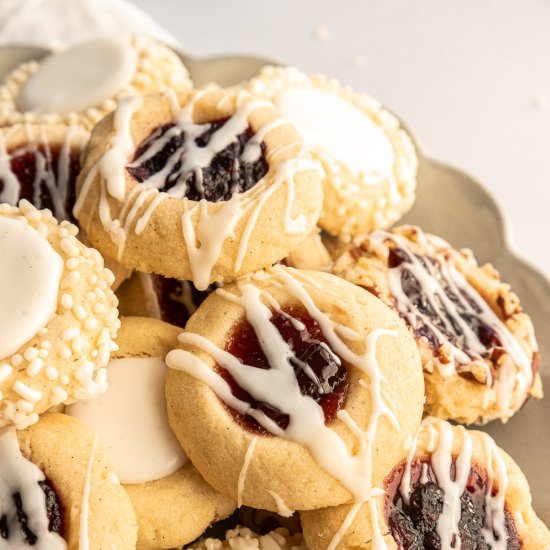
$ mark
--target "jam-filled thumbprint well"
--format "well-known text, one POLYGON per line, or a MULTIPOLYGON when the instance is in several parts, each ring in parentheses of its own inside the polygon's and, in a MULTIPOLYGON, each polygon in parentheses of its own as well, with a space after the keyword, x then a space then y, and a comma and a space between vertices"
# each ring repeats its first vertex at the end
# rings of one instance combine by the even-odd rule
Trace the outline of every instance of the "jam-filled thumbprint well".
MULTIPOLYGON (((453 495, 449 494, 440 486, 429 459, 417 457, 410 465, 409 477, 410 481, 408 492, 403 490, 403 481, 406 465, 402 464, 396 467, 386 479, 386 516, 390 531, 399 548, 405 550, 440 550, 444 548, 467 550, 490 550, 494 548, 502 548, 508 550, 520 550, 522 546, 511 513, 506 509, 500 510, 492 504, 497 501, 498 486, 490 484, 484 468, 478 465, 472 464, 463 491, 453 495)), ((453 457, 450 467, 450 483, 446 491, 454 491, 459 484, 457 477, 457 459, 453 457)))
MULTIPOLYGON (((292 367, 295 380, 301 394, 315 400, 322 410, 326 424, 335 419, 339 410, 344 406, 349 383, 348 373, 341 360, 328 345, 318 323, 303 310, 292 309, 273 313, 270 321, 276 328, 280 336, 285 360, 292 367)), ((261 337, 247 321, 243 321, 236 327, 228 341, 226 350, 243 364, 242 369, 266 369, 279 368, 268 357, 273 349, 261 341, 261 337)), ((233 395, 243 402, 249 403, 252 410, 261 412, 281 429, 286 430, 291 420, 290 415, 244 390, 230 373, 222 367, 218 366, 217 371, 230 385, 233 395)), ((251 431, 261 434, 267 433, 253 417, 248 414, 244 415, 230 409, 237 421, 251 431)))
POLYGON ((266 145, 255 137, 254 131, 249 124, 243 131, 235 130, 232 117, 205 124, 186 123, 182 124, 169 123, 153 130, 149 137, 138 146, 133 161, 126 169, 137 182, 150 187, 154 187, 175 197, 198 201, 205 199, 210 202, 227 201, 236 193, 244 193, 250 189, 267 174, 269 167, 265 156, 266 145))

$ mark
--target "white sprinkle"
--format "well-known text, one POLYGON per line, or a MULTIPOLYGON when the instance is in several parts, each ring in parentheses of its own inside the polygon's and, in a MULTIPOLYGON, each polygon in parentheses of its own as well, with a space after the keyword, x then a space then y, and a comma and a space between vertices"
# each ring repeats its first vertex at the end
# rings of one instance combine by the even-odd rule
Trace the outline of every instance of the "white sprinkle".
POLYGON ((62 295, 61 302, 62 306, 66 309, 72 309, 73 305, 73 299, 71 295, 66 293, 62 295))
POLYGON ((46 377, 51 381, 55 381, 58 377, 58 372, 56 368, 52 366, 48 366, 45 371, 46 377))
POLYGON ((29 413, 33 411, 34 407, 33 403, 31 403, 25 399, 21 399, 17 401, 16 405, 18 409, 26 413, 29 413))
POLYGON ((0 383, 3 383, 9 376, 12 372, 13 370, 11 366, 7 364, 4 364, 0 366, 0 383))
POLYGON ((52 390, 52 394, 50 398, 50 402, 55 405, 64 402, 68 397, 68 395, 66 391, 62 388, 58 386, 57 386, 52 390))
POLYGON ((10 362, 11 362, 11 366, 12 365, 15 367, 19 366, 23 361, 23 357, 19 354, 14 354, 16 355, 13 355, 10 362))
POLYGON ((33 403, 37 403, 41 399, 42 395, 39 391, 32 388, 20 381, 16 381, 13 386, 13 390, 24 399, 25 399, 33 403))
POLYGON ((319 41, 326 41, 330 39, 331 37, 331 32, 329 28, 325 25, 319 25, 314 29, 313 34, 314 38, 319 41))
POLYGON ((91 331, 96 330, 98 326, 98 321, 94 318, 87 318, 84 323, 84 328, 85 326, 86 330, 91 331))
POLYGON ((64 359, 68 359, 71 357, 72 353, 71 349, 67 347, 65 347, 61 349, 60 354, 61 358, 64 359))
POLYGON ((29 364, 26 369, 27 374, 31 377, 33 377, 37 375, 41 370, 43 366, 43 361, 41 358, 37 357, 36 358, 32 360, 29 364))
POLYGON ((86 312, 84 307, 80 304, 79 304, 74 307, 74 313, 77 319, 81 321, 86 318, 86 312))
POLYGON ((31 361, 37 357, 39 352, 38 348, 32 347, 31 347, 26 349, 23 355, 24 359, 27 361, 31 361))
POLYGON ((72 340, 76 338, 80 335, 80 329, 77 327, 71 327, 67 329, 65 329, 62 333, 62 338, 64 341, 68 341, 72 340))
POLYGON ((67 385, 70 383, 70 379, 68 375, 67 374, 63 374, 60 379, 61 383, 65 385, 67 385))

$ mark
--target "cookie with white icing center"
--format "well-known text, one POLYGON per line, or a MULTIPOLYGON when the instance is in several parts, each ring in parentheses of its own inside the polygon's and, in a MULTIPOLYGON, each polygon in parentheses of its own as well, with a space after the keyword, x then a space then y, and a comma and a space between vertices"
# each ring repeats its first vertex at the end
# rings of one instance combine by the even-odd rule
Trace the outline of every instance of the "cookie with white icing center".
POLYGON ((268 102, 254 100, 245 92, 208 87, 189 94, 170 94, 128 99, 94 129, 77 184, 79 195, 74 211, 91 241, 105 256, 118 259, 124 266, 173 278, 193 281, 198 289, 205 290, 211 282, 227 282, 280 260, 308 236, 315 227, 322 206, 322 190, 318 164, 304 157, 302 140, 294 128, 268 102))
POLYGON ((426 384, 426 414, 465 423, 485 423, 495 419, 507 420, 518 410, 529 396, 542 398, 542 388, 538 371, 539 355, 531 319, 522 309, 518 298, 490 264, 479 266, 470 250, 457 251, 437 236, 425 234, 417 227, 401 226, 389 232, 376 232, 358 239, 342 252, 334 267, 334 273, 371 291, 404 318, 418 343, 424 367, 426 384))
POLYGON ((3 548, 23 548, 30 547, 58 550, 86 548, 93 550, 115 547, 122 550, 132 550, 136 546, 137 532, 136 518, 129 497, 113 475, 111 465, 106 452, 91 430, 77 420, 62 414, 53 413, 43 415, 38 423, 18 432, 9 427, 0 429, 0 460, 3 468, 0 483, 0 494, 2 513, 2 528, 0 532, 0 543, 3 548))
POLYGON ((21 201, 19 208, 0 204, 0 290, 2 294, 0 320, 0 426, 13 424, 20 429, 38 421, 38 415, 53 406, 95 396, 106 389, 105 369, 111 352, 116 347, 114 341, 119 325, 116 298, 110 287, 113 280, 112 273, 104 268, 103 260, 98 252, 83 245, 76 237, 78 229, 67 222, 58 223, 48 210, 39 211, 25 201, 21 201))
POLYGON ((384 494, 355 509, 348 505, 301 513, 305 541, 311 550, 363 548, 378 550, 413 548, 431 550, 456 547, 458 539, 462 548, 517 550, 533 550, 547 547, 550 543, 550 533, 533 511, 529 486, 519 467, 487 434, 452 425, 440 419, 428 417, 422 423, 416 436, 409 444, 408 454, 394 466, 384 482, 384 494))
POLYGON ((187 458, 168 424, 164 391, 165 366, 164 355, 176 345, 179 328, 157 320, 137 317, 124 317, 117 340, 119 348, 114 354, 107 368, 109 389, 98 398, 79 402, 67 407, 66 413, 78 418, 95 431, 111 457, 114 472, 129 494, 136 513, 139 527, 137 549, 178 548, 196 539, 212 523, 229 515, 235 508, 235 503, 217 492, 206 483, 187 458))
POLYGON ((39 123, 59 123, 76 124, 90 130, 101 118, 116 108, 116 100, 124 96, 155 93, 168 88, 183 90, 193 88, 188 72, 175 52, 150 37, 135 36, 130 38, 98 37, 53 52, 43 60, 26 62, 13 70, 0 87, 0 126, 24 122, 39 123))
POLYGON ((299 129, 312 156, 323 164, 324 205, 319 225, 329 233, 345 238, 370 230, 389 227, 411 208, 415 198, 417 159, 413 143, 396 118, 381 106, 379 102, 366 94, 357 92, 321 75, 307 75, 295 68, 267 66, 245 86, 255 96, 269 99, 299 129))
POLYGON ((375 491, 394 459, 400 458, 405 439, 413 433, 420 421, 423 398, 422 374, 415 344, 400 319, 369 293, 329 274, 277 266, 214 292, 204 301, 179 337, 181 348, 168 353, 167 396, 170 423, 184 449, 206 480, 221 492, 249 506, 288 513, 296 509, 312 509, 365 497, 375 491))

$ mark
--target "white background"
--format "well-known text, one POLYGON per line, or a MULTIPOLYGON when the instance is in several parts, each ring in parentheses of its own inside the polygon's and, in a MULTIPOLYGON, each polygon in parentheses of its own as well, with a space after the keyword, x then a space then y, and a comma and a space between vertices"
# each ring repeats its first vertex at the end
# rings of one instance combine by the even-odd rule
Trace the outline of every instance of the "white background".
POLYGON ((375 96, 403 119, 430 155, 470 173, 490 190, 502 206, 510 222, 514 247, 525 257, 550 274, 550 0, 540 0, 287 0, 134 0, 134 4, 142 8, 177 38, 187 53, 196 56, 242 53, 262 56, 299 67, 308 72, 322 72, 375 96), (315 29, 325 26, 331 37, 325 40, 315 38, 315 29), (364 66, 356 66, 356 56, 363 57, 364 66))

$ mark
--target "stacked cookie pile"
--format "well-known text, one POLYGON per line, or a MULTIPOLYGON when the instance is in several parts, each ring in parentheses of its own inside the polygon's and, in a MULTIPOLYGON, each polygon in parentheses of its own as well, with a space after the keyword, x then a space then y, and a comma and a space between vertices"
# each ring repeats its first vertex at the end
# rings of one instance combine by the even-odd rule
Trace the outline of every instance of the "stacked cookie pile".
POLYGON ((183 547, 202 549, 534 549, 550 547, 550 534, 532 509, 529 487, 517 464, 487 435, 460 425, 508 420, 531 397, 542 398, 537 345, 530 319, 492 265, 479 266, 470 251, 457 249, 418 227, 394 226, 414 203, 417 163, 414 144, 395 118, 376 101, 320 76, 308 76, 293 68, 266 67, 251 81, 226 89, 213 84, 195 90, 180 59, 167 48, 146 38, 92 40, 16 68, 0 88, 0 289, 5 304, 0 313, 0 547, 156 549, 183 547))

